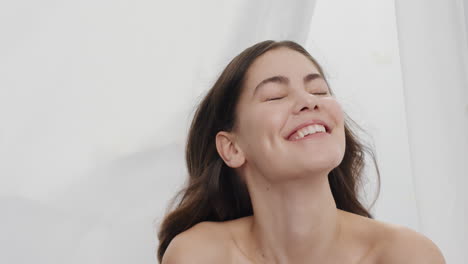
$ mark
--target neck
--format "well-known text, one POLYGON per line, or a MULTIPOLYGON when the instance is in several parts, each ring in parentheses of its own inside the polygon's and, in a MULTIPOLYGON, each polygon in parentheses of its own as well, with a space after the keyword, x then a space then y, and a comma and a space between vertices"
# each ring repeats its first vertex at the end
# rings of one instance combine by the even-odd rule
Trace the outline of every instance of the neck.
POLYGON ((313 175, 275 184, 265 181, 249 182, 249 189, 255 190, 250 193, 254 212, 251 223, 252 245, 255 250, 254 255, 258 256, 259 262, 272 263, 303 263, 312 260, 326 259, 331 253, 338 240, 340 228, 339 213, 330 188, 327 174, 313 175))

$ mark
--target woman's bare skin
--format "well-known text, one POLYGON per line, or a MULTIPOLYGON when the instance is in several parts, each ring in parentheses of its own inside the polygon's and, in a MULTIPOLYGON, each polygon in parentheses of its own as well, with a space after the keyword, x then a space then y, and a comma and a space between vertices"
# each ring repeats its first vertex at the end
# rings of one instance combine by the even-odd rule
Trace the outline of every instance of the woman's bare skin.
POLYGON ((163 264, 208 263, 276 263, 293 264, 312 263, 329 264, 336 263, 357 264, 422 263, 444 264, 443 258, 437 248, 430 240, 410 229, 381 222, 338 209, 328 179, 330 171, 341 163, 345 152, 344 114, 338 101, 328 93, 329 88, 315 65, 302 54, 286 48, 268 51, 254 61, 247 72, 244 91, 238 102, 238 127, 231 131, 219 131, 215 139, 218 152, 226 164, 235 170, 237 175, 244 180, 248 189, 254 215, 226 222, 202 222, 175 237, 165 253, 163 264), (322 119, 329 127, 329 132, 292 141, 293 129, 300 124, 306 125, 315 119, 322 119), (272 83, 264 80, 277 80, 272 83))
MULTIPOLYGON (((376 246, 378 232, 384 232, 384 226, 380 231, 378 222, 356 215, 348 213, 344 211, 337 210, 344 219, 340 235, 341 238, 339 243, 335 243, 332 255, 327 256, 327 259, 317 260, 317 263, 373 263, 372 260, 376 257, 374 253, 376 246)), ((248 233, 252 222, 252 217, 247 217, 225 223, 223 228, 228 231, 231 241, 231 263, 256 263, 250 256, 255 255, 255 239, 248 233)))
MULTIPOLYGON (((439 249, 433 242, 423 235, 403 226, 391 224, 361 216, 337 209, 343 220, 341 241, 337 243, 333 253, 321 260, 306 260, 300 263, 319 263, 323 264, 332 263, 361 264, 401 264, 405 263, 444 264, 445 262, 439 249)), ((244 264, 261 264, 254 261, 255 245, 250 229, 253 217, 249 216, 225 222, 202 222, 177 236, 170 245, 161 264, 207 263, 244 264)))

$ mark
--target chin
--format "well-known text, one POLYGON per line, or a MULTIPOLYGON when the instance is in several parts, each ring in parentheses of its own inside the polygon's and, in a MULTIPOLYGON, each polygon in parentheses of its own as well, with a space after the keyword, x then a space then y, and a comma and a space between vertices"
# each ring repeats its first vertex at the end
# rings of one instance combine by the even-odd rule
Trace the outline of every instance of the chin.
POLYGON ((342 162, 344 155, 344 153, 334 153, 336 154, 323 155, 319 157, 317 157, 305 159, 301 162, 303 167, 308 170, 311 171, 327 171, 329 172, 338 166, 342 162))

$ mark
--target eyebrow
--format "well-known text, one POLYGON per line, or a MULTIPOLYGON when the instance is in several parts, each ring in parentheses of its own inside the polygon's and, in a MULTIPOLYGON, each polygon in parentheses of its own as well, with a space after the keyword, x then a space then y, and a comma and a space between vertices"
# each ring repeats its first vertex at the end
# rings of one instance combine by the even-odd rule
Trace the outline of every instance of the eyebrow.
MULTIPOLYGON (((284 76, 278 75, 277 76, 273 76, 263 80, 256 86, 253 95, 255 95, 258 89, 268 83, 271 83, 288 84, 290 79, 284 76)), ((309 82, 316 79, 324 79, 321 74, 315 73, 310 73, 303 78, 304 83, 309 82)))

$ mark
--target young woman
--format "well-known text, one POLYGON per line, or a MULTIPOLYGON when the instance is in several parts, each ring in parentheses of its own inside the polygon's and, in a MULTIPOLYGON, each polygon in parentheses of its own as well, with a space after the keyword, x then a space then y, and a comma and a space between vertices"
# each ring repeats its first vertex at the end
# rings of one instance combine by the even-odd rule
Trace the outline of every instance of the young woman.
POLYGON ((166 216, 160 228, 158 258, 164 264, 209 263, 423 263, 443 264, 444 260, 438 248, 426 237, 407 228, 377 221, 356 198, 364 164, 364 153, 369 153, 375 162, 373 152, 362 144, 350 128, 351 119, 346 116, 332 92, 318 63, 302 46, 290 41, 265 41, 248 48, 230 62, 198 107, 191 126, 186 147, 186 159, 189 176, 188 186, 179 193, 182 197, 175 209, 166 216))

